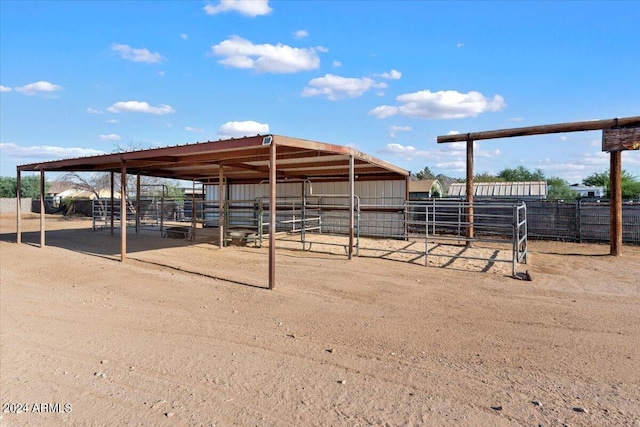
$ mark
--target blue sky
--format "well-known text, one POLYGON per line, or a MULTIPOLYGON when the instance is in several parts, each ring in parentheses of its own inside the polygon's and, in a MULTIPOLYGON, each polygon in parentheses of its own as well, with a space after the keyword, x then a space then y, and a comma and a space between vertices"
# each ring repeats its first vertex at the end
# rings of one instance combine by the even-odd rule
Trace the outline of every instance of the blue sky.
MULTIPOLYGON (((640 1, 499 2, 375 1, 147 1, 0 1, 0 176, 14 176, 16 164, 112 152, 118 146, 157 147, 248 135, 272 133, 349 146, 415 172, 428 165, 433 172, 464 177, 464 147, 459 144, 436 144, 437 135, 566 122, 640 115, 640 1)), ((559 176, 574 184, 593 172, 608 169, 608 155, 601 152, 601 132, 595 131, 477 142, 475 171, 495 173, 506 167, 542 168, 548 177, 559 176)), ((623 152, 623 168, 640 177, 640 152, 623 152)))

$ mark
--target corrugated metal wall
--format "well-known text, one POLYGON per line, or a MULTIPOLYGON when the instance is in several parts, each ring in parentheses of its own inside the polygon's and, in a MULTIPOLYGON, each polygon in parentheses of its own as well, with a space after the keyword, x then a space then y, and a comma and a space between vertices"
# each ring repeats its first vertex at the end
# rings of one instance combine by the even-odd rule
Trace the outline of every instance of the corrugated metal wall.
MULTIPOLYGON (((360 199, 361 208, 360 221, 360 234, 372 236, 402 236, 404 232, 402 206, 405 200, 406 188, 406 182, 402 180, 395 181, 355 181, 355 193, 360 199), (394 206, 398 207, 397 211, 392 210, 394 206), (382 208, 376 211, 376 207, 382 208)), ((301 198, 303 194, 303 186, 307 188, 308 204, 318 204, 323 226, 321 231, 329 233, 346 233, 348 229, 348 200, 349 182, 330 182, 308 183, 298 182, 277 184, 277 198, 294 197, 301 198), (327 195, 342 195, 345 197, 331 197, 327 195), (328 207, 323 210, 322 206, 328 207)), ((236 201, 254 201, 258 198, 262 197, 264 201, 268 201, 268 183, 262 184, 231 184, 229 188, 229 200, 236 201)), ((205 187, 206 200, 218 200, 218 185, 210 185, 205 187)), ((234 213, 230 212, 230 218, 233 225, 234 213)), ((278 215, 278 222, 287 217, 278 215)))

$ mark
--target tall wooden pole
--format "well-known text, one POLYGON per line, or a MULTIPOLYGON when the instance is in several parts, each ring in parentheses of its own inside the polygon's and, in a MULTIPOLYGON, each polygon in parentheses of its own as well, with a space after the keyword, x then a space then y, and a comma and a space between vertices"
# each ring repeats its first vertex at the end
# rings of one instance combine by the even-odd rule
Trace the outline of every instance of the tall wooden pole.
POLYGON ((225 234, 226 231, 224 226, 225 222, 224 207, 224 202, 225 196, 223 184, 224 178, 224 167, 221 163, 219 166, 218 187, 219 214, 219 247, 221 250, 224 246, 225 234))
POLYGON ((275 286, 275 245, 276 223, 276 146, 275 141, 272 137, 270 148, 269 177, 269 247, 269 289, 273 289, 275 286))
POLYGON ((21 214, 21 171, 17 169, 16 190, 16 215, 17 213, 16 220, 16 241, 18 244, 21 243, 22 239, 21 214))
MULTIPOLYGON (((467 221, 468 223, 466 231, 466 237, 470 239, 474 238, 474 227, 473 229, 474 215, 473 203, 474 201, 474 155, 473 140, 468 137, 466 141, 466 200, 468 204, 467 211, 467 221)), ((467 246, 471 248, 472 242, 467 240, 467 246)))
POLYGON ((135 220, 135 227, 136 235, 138 235, 140 230, 140 204, 141 182, 141 177, 139 171, 138 171, 136 175, 136 202, 135 209, 136 207, 135 220))
POLYGON ((41 169, 40 174, 40 247, 43 248, 45 247, 45 171, 41 169))
MULTIPOLYGON (((191 196, 192 202, 191 225, 192 229, 191 236, 191 240, 194 241, 196 240, 197 213, 196 215, 197 210, 196 208, 197 204, 195 194, 195 180, 192 180, 192 198, 191 196)), ((202 204, 203 216, 203 220, 206 220, 205 215, 206 216, 204 212, 206 203, 205 204, 206 198, 203 193, 202 204)), ((204 221, 203 225, 204 228, 204 221)))
POLYGON ((349 238, 348 259, 352 259, 353 254, 354 234, 355 222, 354 218, 355 198, 355 186, 354 182, 355 178, 354 171, 354 158, 351 154, 349 157, 349 238))
POLYGON ((114 182, 114 173, 112 170, 110 173, 110 207, 109 211, 110 217, 110 233, 113 237, 114 233, 114 203, 115 199, 114 194, 115 189, 114 182))
POLYGON ((621 151, 614 151, 610 153, 610 255, 617 256, 621 255, 622 251, 622 186, 621 151))
POLYGON ((122 159, 121 162, 121 204, 120 208, 121 230, 121 262, 125 262, 126 260, 127 243, 126 239, 127 229, 127 216, 126 195, 127 191, 126 186, 127 177, 126 173, 126 160, 122 159))

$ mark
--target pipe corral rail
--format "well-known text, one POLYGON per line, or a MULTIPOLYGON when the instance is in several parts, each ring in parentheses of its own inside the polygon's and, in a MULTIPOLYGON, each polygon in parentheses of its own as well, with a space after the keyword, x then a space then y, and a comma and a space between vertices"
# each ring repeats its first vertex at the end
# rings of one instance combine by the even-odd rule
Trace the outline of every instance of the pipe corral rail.
MULTIPOLYGON (((516 263, 527 262, 527 205, 523 202, 477 202, 472 205, 464 201, 440 199, 406 202, 399 198, 371 198, 365 203, 356 195, 353 206, 355 219, 354 242, 355 255, 361 255, 362 251, 384 250, 389 253, 410 253, 424 256, 424 264, 428 265, 429 256, 511 263, 512 275, 516 276, 516 263), (453 255, 436 253, 433 249, 442 244, 471 246, 481 243, 500 245, 512 253, 508 258, 474 256, 463 253, 453 255), (375 248, 375 239, 424 241, 424 250, 375 248), (361 240, 364 236, 373 238, 373 246, 361 247, 361 240), (472 206, 475 212, 473 225, 467 221, 467 212, 472 206), (465 231, 470 225, 475 228, 474 236, 468 238, 465 231)), ((190 232, 183 233, 185 238, 196 239, 197 228, 223 228, 223 245, 252 243, 257 247, 261 247, 269 229, 270 205, 267 197, 259 197, 249 200, 227 200, 222 202, 222 210, 218 200, 186 200, 181 203, 163 198, 153 204, 143 200, 138 209, 128 209, 127 221, 136 221, 135 216, 144 211, 146 220, 141 222, 151 229, 160 225, 161 230, 172 224, 190 223, 190 232)), ((319 235, 344 237, 348 236, 350 200, 346 194, 306 194, 302 196, 277 196, 276 223, 274 229, 284 240, 301 243, 302 250, 308 251, 315 245, 343 246, 348 254, 348 242, 314 238, 319 235), (292 240, 287 236, 297 236, 292 240)), ((114 210, 107 200, 94 201, 94 229, 101 224, 107 225, 113 212, 119 222, 120 200, 114 201, 114 210)))

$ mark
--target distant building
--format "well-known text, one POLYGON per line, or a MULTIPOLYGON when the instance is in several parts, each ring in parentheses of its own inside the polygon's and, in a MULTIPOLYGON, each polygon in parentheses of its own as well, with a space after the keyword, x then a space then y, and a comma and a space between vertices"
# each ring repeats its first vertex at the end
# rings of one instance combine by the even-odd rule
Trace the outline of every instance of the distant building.
MULTIPOLYGON (((50 201, 53 207, 59 207, 63 199, 94 199, 97 197, 94 192, 86 189, 80 184, 69 181, 54 181, 50 186, 46 194, 45 199, 50 201)), ((97 192, 100 198, 109 198, 111 195, 110 189, 99 189, 97 192)), ((120 199, 120 192, 114 192, 114 197, 120 199)))
POLYGON ((576 192, 578 197, 597 198, 601 198, 606 197, 606 191, 605 187, 599 186, 589 186, 577 184, 570 185, 570 189, 576 192))
POLYGON ((418 200, 444 196, 444 191, 442 186, 438 180, 419 180, 415 181, 409 181, 409 200, 418 200))
MULTIPOLYGON (((486 182, 474 183, 474 199, 487 198, 499 199, 542 200, 547 198, 548 190, 546 181, 532 181, 530 182, 486 182)), ((466 197, 466 183, 453 183, 449 188, 448 197, 462 198, 466 197)))

